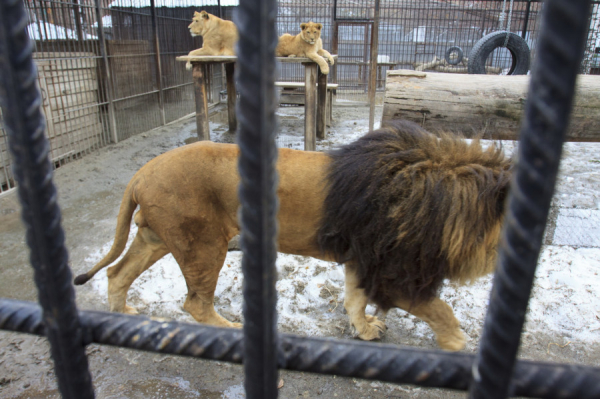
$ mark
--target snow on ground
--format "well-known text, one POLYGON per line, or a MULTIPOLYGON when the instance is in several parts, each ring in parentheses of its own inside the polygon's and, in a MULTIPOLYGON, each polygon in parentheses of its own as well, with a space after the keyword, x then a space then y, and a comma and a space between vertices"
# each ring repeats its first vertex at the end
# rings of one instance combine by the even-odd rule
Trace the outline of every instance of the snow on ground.
MULTIPOLYGON (((541 254, 525 329, 530 333, 554 334, 572 342, 600 343, 600 302, 596 293, 600 285, 600 172, 600 144, 584 143, 567 143, 554 205, 558 209, 552 229, 541 254)), ((343 267, 337 264, 293 255, 280 254, 277 260, 278 322, 282 331, 313 336, 348 336, 347 317, 343 313, 343 267)), ((145 314, 173 317, 183 321, 193 320, 182 308, 187 288, 177 264, 169 254, 141 276, 131 288, 128 303, 145 314)), ((482 327, 492 281, 491 276, 465 287, 444 286, 441 297, 452 306, 466 333, 472 338, 478 339, 482 327)), ((227 256, 216 290, 215 304, 218 311, 232 321, 242 321, 242 292, 241 251, 230 251, 227 256)), ((350 118, 329 131, 328 139, 319 143, 319 148, 327 148, 356 139, 367 131, 350 118)), ((388 314, 401 329, 401 334, 429 338, 433 337, 431 330, 421 321, 397 309, 388 314)), ((278 140, 278 145, 293 148, 302 148, 302 138, 284 127, 286 118, 295 118, 297 110, 282 108, 278 113, 282 127, 278 140)), ((91 282, 102 300, 106 302, 107 278, 103 270, 91 282)), ((108 242, 101 248, 90 248, 90 256, 86 259, 89 268, 108 252, 112 242, 108 242)), ((505 142, 504 147, 508 153, 512 151, 513 142, 505 142)), ((133 224, 130 240, 137 230, 133 224)), ((369 305, 367 311, 372 313, 375 309, 369 305)))

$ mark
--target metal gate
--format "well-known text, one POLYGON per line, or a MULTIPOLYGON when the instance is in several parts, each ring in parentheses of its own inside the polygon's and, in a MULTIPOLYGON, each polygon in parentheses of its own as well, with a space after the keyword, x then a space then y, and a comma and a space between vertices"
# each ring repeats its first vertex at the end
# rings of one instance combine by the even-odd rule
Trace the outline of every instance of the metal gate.
POLYGON ((149 318, 76 310, 56 196, 40 104, 40 95, 35 85, 36 71, 31 58, 31 46, 25 30, 26 18, 21 0, 0 0, 0 33, 1 105, 16 166, 15 170, 41 307, 32 303, 0 299, 0 329, 42 335, 49 339, 60 391, 64 398, 93 398, 94 393, 84 348, 91 342, 143 350, 244 363, 246 392, 248 398, 275 398, 277 394, 277 369, 286 369, 469 391, 472 398, 502 398, 510 396, 577 398, 600 398, 600 368, 583 366, 515 360, 556 176, 574 91, 575 79, 582 58, 590 12, 590 0, 550 0, 546 2, 537 58, 533 70, 519 148, 519 160, 512 185, 497 268, 478 355, 471 355, 331 339, 312 339, 277 333, 275 322, 275 245, 277 200, 274 187, 277 178, 274 165, 277 152, 274 141, 276 100, 274 88, 275 0, 241 0, 237 22, 240 32, 238 86, 241 95, 238 107, 240 156, 239 165, 242 182, 240 189, 244 284, 244 330, 240 331, 185 323, 153 321, 149 318))

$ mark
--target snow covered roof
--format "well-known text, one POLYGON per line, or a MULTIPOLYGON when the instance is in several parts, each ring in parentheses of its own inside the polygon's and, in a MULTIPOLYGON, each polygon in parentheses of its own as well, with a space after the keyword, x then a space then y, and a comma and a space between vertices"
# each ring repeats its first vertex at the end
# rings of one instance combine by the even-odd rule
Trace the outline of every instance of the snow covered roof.
MULTIPOLYGON (((30 38, 34 40, 46 40, 69 39, 78 39, 76 31, 46 22, 35 22, 28 25, 27 29, 30 38)), ((85 39, 97 39, 96 36, 85 34, 85 39)))
MULTIPOLYGON (((112 27, 112 17, 109 15, 102 17, 102 23, 104 28, 111 27, 112 27)), ((92 24, 93 29, 98 27, 98 22, 96 22, 92 24)))
MULTIPOLYGON (((155 7, 182 8, 194 7, 199 8, 207 6, 218 6, 218 0, 155 0, 155 7)), ((109 7, 138 8, 150 7, 150 0, 115 0, 109 4, 109 7)), ((239 6, 239 0, 220 0, 221 6, 239 6)))

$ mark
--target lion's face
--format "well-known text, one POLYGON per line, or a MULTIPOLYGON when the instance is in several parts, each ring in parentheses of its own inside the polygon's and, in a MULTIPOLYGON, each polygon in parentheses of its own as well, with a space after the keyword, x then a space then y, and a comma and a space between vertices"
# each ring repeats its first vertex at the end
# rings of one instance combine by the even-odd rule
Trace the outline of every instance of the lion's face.
POLYGON ((209 24, 210 23, 211 15, 205 11, 195 12, 192 23, 188 27, 192 36, 202 36, 209 24))
POLYGON ((312 45, 314 45, 320 37, 322 28, 322 23, 317 23, 310 22, 306 23, 301 23, 301 36, 304 41, 312 45))

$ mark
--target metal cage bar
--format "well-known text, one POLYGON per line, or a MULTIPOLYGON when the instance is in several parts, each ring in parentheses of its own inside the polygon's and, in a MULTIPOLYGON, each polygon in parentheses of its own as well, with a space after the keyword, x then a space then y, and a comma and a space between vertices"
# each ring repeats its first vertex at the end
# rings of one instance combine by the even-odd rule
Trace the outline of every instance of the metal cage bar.
POLYGON ((264 399, 277 398, 277 349, 275 269, 275 261, 277 256, 276 241, 278 200, 276 194, 277 173, 274 168, 278 150, 275 143, 276 127, 275 113, 277 105, 274 86, 275 78, 275 48, 277 44, 277 36, 275 30, 276 0, 242 0, 234 19, 239 30, 240 37, 236 50, 238 61, 235 71, 240 95, 236 111, 239 122, 237 136, 240 152, 238 163, 241 181, 239 186, 241 238, 240 243, 243 252, 242 269, 244 277, 243 293, 244 299, 244 349, 245 389, 248 398, 264 399))
POLYGON ((9 139, 9 146, 13 157, 15 176, 19 186, 18 193, 22 208, 22 218, 26 228, 26 238, 30 251, 30 261, 34 271, 34 278, 38 291, 38 298, 43 308, 44 332, 49 340, 60 392, 64 398, 93 398, 94 396, 80 323, 75 303, 75 296, 65 243, 64 231, 61 226, 61 214, 58 206, 56 189, 52 181, 53 170, 49 154, 49 143, 45 135, 45 122, 41 109, 41 96, 36 84, 37 69, 32 58, 32 44, 25 29, 28 19, 22 0, 2 0, 0 4, 0 71, 1 91, 0 104, 3 108, 4 122, 9 139))
POLYGON ((473 383, 470 393, 470 398, 506 398, 518 349, 544 232, 557 177, 559 165, 575 91, 575 81, 583 55, 591 8, 590 0, 547 0, 543 14, 541 32, 538 44, 538 55, 532 71, 527 103, 520 134, 518 161, 513 178, 499 254, 498 268, 495 275, 478 355, 473 371, 473 383))
MULTIPOLYGON (((299 337, 291 334, 279 334, 280 344, 278 351, 278 367, 283 369, 423 386, 461 390, 466 390, 469 386, 471 369, 476 355, 462 353, 451 353, 439 350, 428 350, 367 342, 332 339, 299 337)), ((91 311, 81 311, 80 316, 84 330, 85 342, 124 347, 139 350, 239 363, 245 363, 244 338, 242 331, 173 321, 166 322, 154 320, 148 317, 91 311)), ((519 360, 516 364, 508 392, 511 396, 553 398, 560 392, 560 398, 571 398, 575 399, 596 398, 600 396, 600 369, 594 367, 519 360)), ((0 328, 43 336, 43 323, 39 306, 29 302, 0 299, 0 328)))

